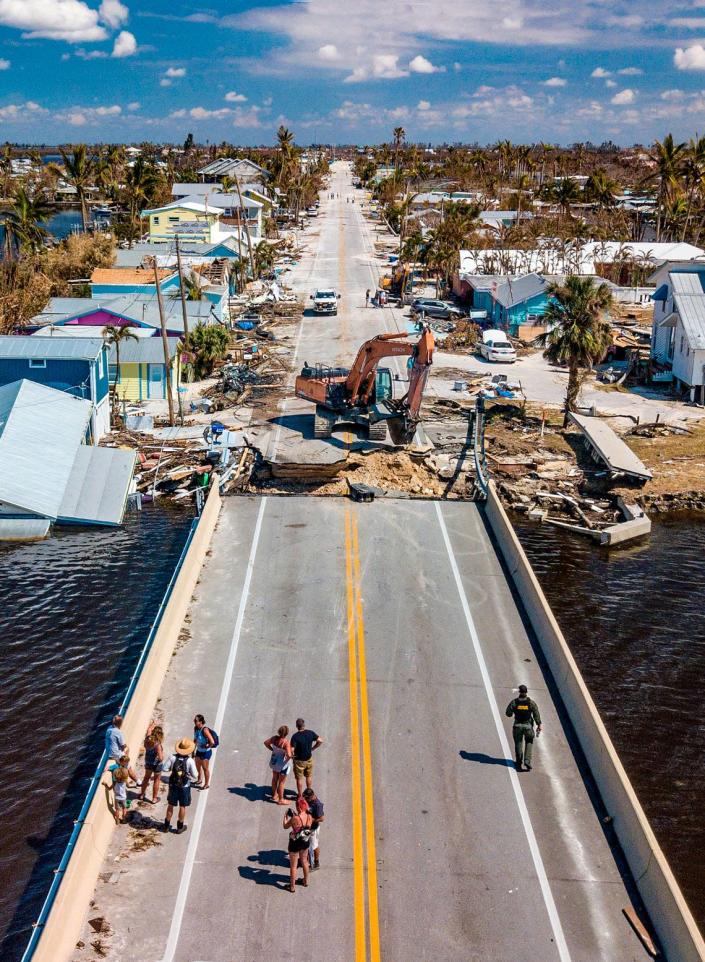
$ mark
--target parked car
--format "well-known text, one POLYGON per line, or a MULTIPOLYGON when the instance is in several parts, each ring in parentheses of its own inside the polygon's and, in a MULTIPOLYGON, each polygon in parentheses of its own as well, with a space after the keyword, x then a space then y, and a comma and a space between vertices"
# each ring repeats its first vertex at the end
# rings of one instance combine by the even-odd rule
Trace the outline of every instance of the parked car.
POLYGON ((491 362, 495 362, 514 363, 517 358, 516 351, 508 339, 506 334, 502 331, 494 329, 483 331, 482 340, 479 349, 481 355, 491 362))
POLYGON ((446 320, 450 318, 461 317, 465 314, 458 306, 441 300, 429 298, 417 298, 412 302, 411 309, 412 315, 419 315, 424 314, 430 318, 441 319, 446 320))
POLYGON ((318 207, 316 206, 310 206, 307 210, 306 212, 309 217, 317 217, 318 215, 318 207))

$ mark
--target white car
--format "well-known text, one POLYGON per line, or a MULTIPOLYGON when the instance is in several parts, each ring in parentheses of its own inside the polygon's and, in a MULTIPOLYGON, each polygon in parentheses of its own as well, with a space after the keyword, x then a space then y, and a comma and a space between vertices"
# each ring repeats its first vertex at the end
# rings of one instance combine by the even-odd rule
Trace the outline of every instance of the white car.
POLYGON ((516 352, 503 331, 491 329, 483 332, 482 341, 479 347, 479 351, 481 355, 491 362, 495 362, 514 363, 517 358, 516 352))
POLYGON ((340 295, 333 289, 322 288, 317 290, 309 297, 313 302, 313 309, 316 314, 326 314, 333 315, 337 314, 338 302, 340 295))

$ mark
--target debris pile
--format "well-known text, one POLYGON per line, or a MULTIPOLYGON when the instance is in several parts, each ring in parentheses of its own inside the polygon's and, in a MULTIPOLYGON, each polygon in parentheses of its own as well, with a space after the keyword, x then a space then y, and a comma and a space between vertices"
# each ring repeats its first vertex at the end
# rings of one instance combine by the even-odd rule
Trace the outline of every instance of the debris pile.
POLYGON ((452 328, 442 341, 442 349, 444 352, 465 354, 473 352, 481 336, 481 331, 478 325, 470 321, 458 320, 452 326, 452 328))

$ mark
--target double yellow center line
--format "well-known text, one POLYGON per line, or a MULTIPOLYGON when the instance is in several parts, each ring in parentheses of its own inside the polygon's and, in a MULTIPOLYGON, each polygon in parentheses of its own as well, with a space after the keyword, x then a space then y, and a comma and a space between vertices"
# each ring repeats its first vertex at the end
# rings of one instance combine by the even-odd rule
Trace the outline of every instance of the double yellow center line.
POLYGON ((380 949, 374 809, 364 624, 362 604, 358 529, 357 518, 352 509, 347 508, 345 514, 345 548, 350 704, 350 721, 352 760, 352 814, 355 928, 355 962, 380 962, 380 949), (367 900, 365 900, 365 874, 367 885, 367 900))

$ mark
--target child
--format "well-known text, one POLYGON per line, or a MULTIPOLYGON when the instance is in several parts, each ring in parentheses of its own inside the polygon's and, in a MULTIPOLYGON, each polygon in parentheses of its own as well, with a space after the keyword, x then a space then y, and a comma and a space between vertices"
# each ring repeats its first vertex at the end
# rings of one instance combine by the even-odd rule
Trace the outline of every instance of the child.
POLYGON ((119 825, 124 821, 126 813, 128 771, 126 767, 122 765, 115 767, 112 771, 114 799, 115 813, 115 822, 119 825))

